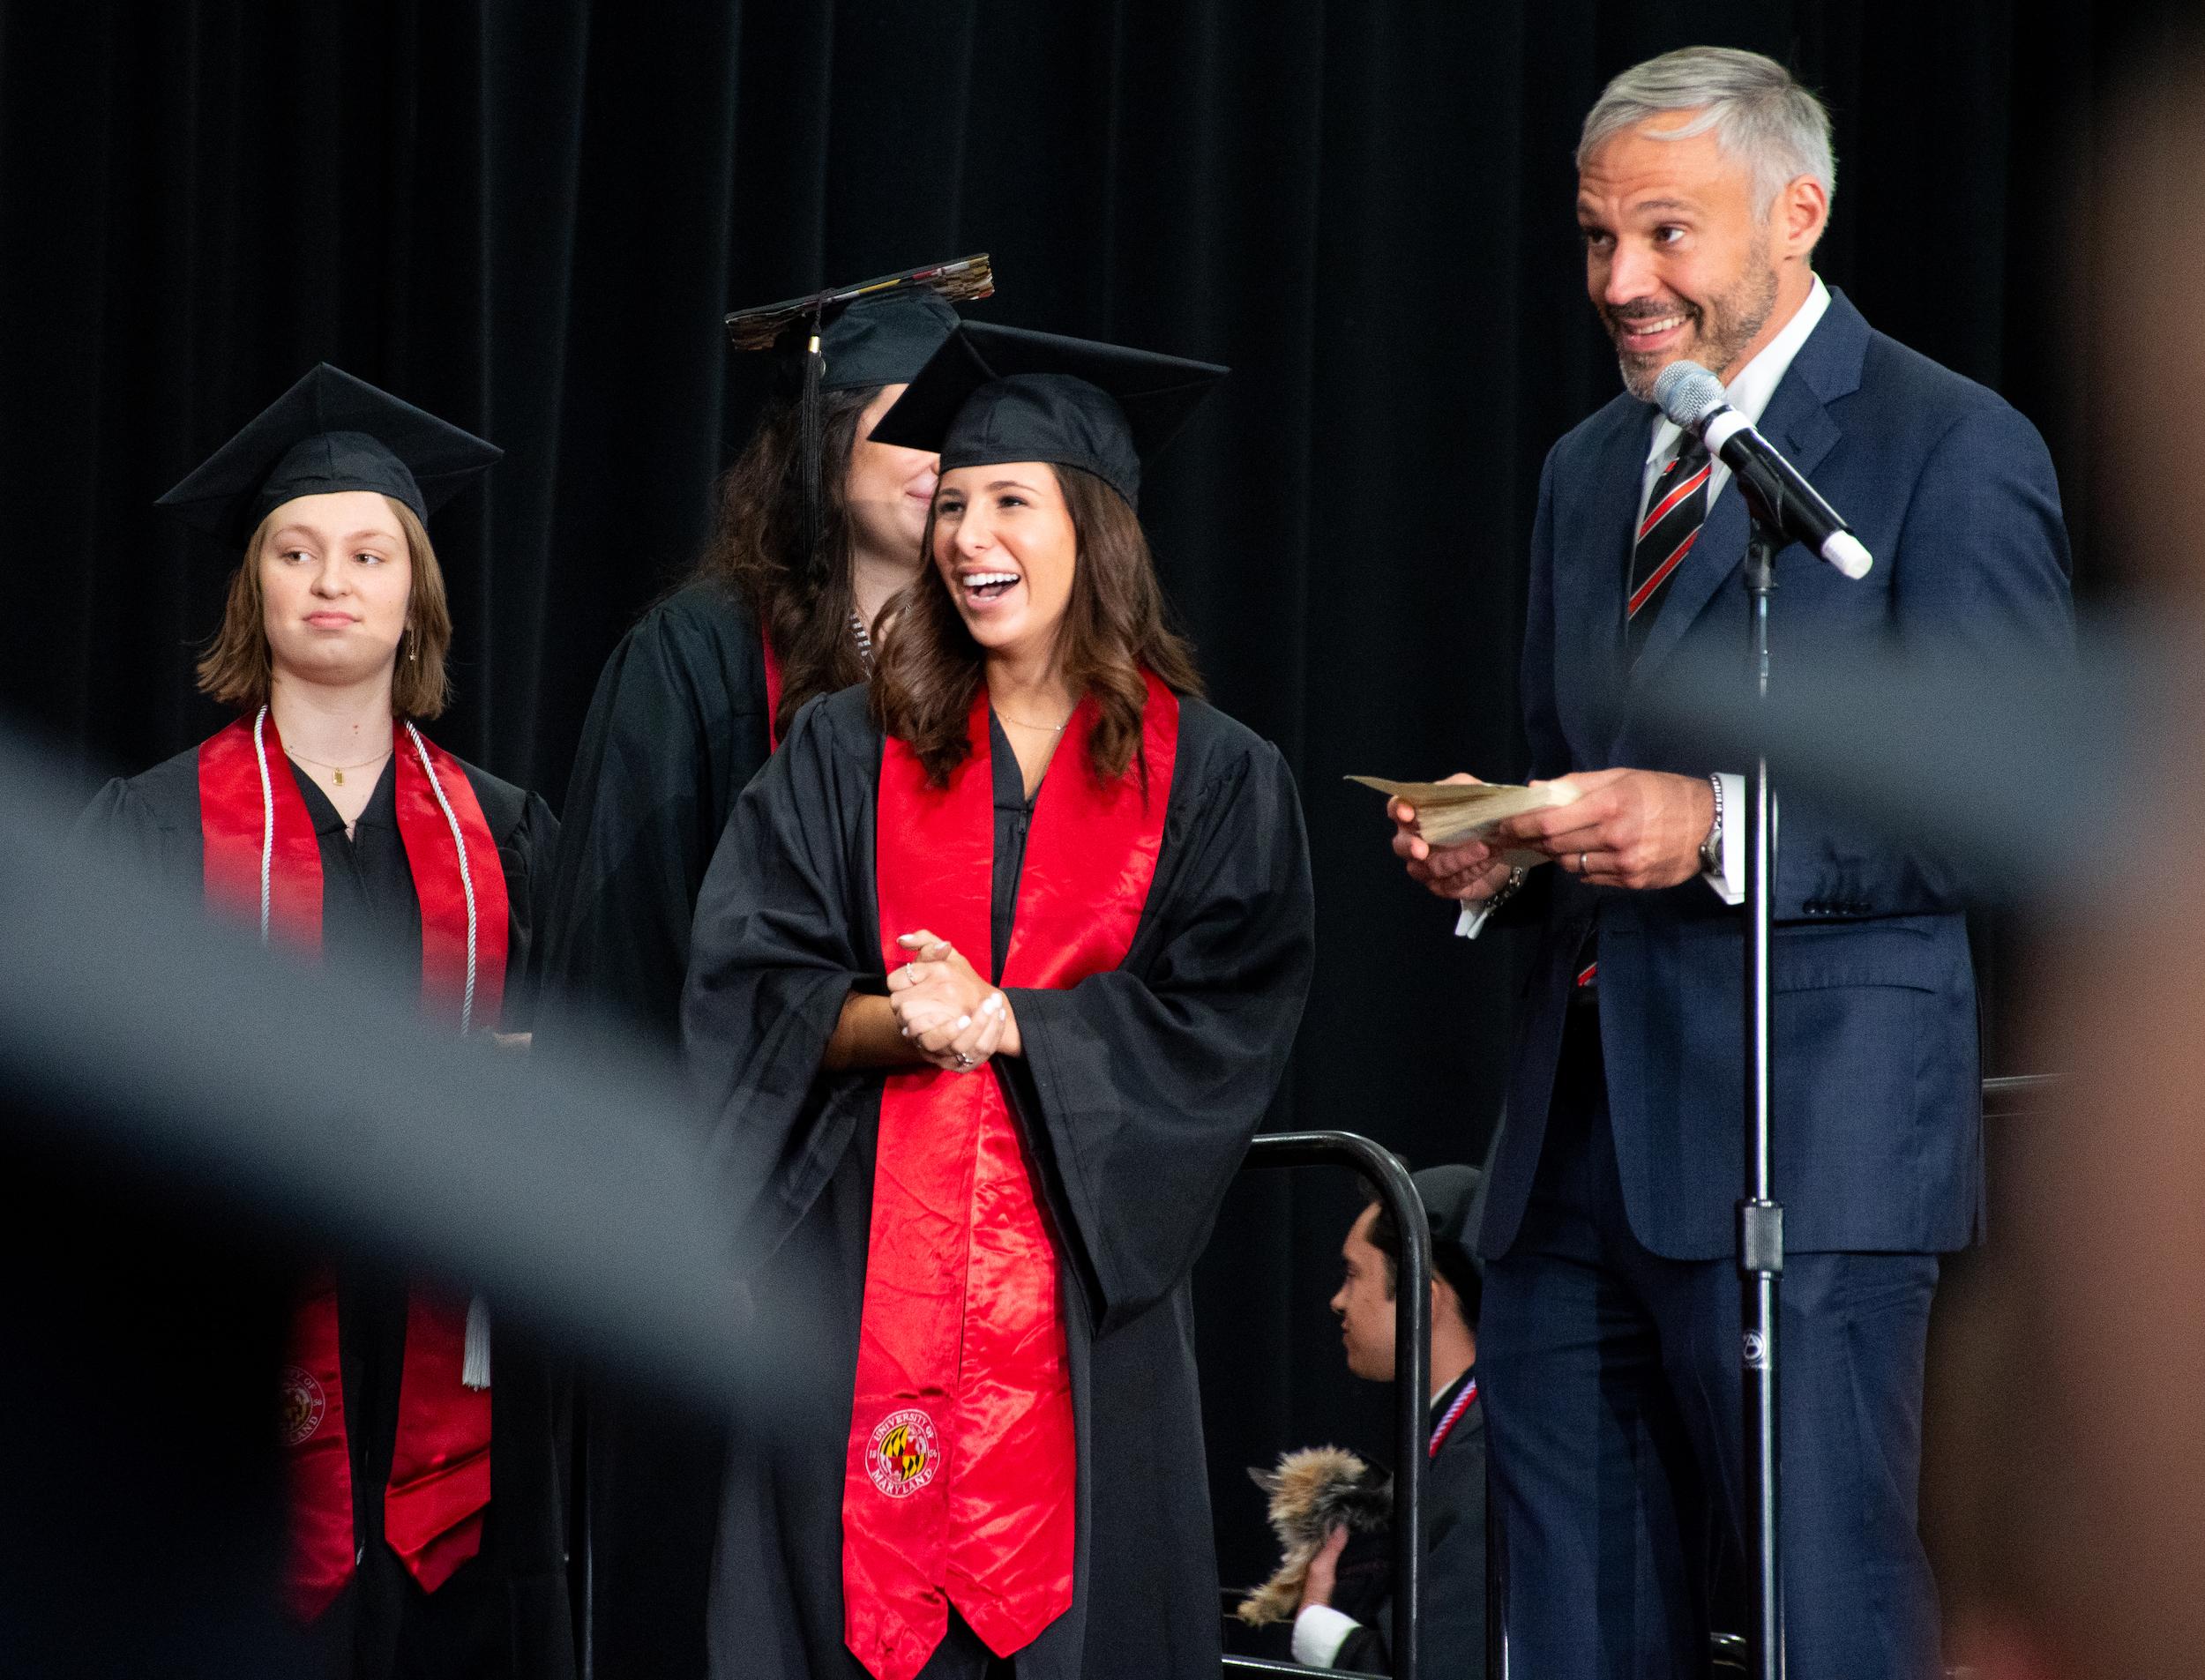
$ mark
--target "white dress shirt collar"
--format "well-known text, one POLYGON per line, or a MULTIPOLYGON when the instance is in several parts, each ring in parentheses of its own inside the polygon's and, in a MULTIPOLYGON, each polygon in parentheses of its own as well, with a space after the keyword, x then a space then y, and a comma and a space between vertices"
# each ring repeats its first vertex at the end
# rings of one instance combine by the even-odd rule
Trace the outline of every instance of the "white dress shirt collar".
MULTIPOLYGON (((1809 295, 1777 335, 1725 385, 1725 395, 1730 407, 1750 422, 1757 424, 1798 353, 1828 311, 1831 298, 1824 281, 1816 274, 1809 295)), ((1669 458, 1682 429, 1657 411, 1647 459, 1648 464, 1669 458)))

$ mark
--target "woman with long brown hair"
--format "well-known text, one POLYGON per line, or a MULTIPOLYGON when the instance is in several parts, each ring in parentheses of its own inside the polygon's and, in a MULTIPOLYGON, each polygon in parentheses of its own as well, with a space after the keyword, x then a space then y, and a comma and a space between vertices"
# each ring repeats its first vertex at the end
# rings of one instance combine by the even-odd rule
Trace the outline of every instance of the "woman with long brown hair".
MULTIPOLYGON (((936 477, 933 452, 874 442, 872 427, 959 321, 943 295, 982 295, 990 283, 982 258, 739 313, 729 320, 739 347, 772 348, 779 384, 774 399, 720 486, 715 528, 691 579, 646 613, 616 647, 600 678, 572 772, 547 949, 542 1054, 581 1059, 602 1042, 660 1050, 670 1066, 678 1049, 678 1010, 696 894, 735 801, 808 699, 865 681, 878 610, 915 573, 936 477)), ((586 1649, 595 1680, 691 1680, 703 1673, 705 1586, 716 1491, 717 1431, 646 1398, 589 1383, 584 1395, 586 1649)))
POLYGON ((691 916, 700 882, 735 800, 811 698, 865 682, 871 662, 871 627, 883 605, 914 577, 936 478, 934 453, 878 442, 873 426, 958 324, 958 315, 928 282, 911 280, 832 303, 841 292, 739 313, 787 323, 767 340, 776 358, 777 391, 744 450, 721 479, 714 531, 688 581, 649 609, 617 646, 600 677, 571 774, 547 962, 547 1040, 600 1030, 676 1050, 691 916))
POLYGON ((683 1027, 693 1080, 719 1109, 711 1155, 729 1185, 759 1325, 783 1356, 769 1391, 752 1395, 729 1455, 712 1587, 713 1673, 762 1680, 1115 1676, 1210 1680, 1218 1666, 1219 1617, 1186 1283, 1226 1186, 1280 1079, 1310 978, 1312 917, 1306 850, 1293 785, 1277 750, 1204 702, 1190 653, 1170 629, 1135 505, 1141 467, 1223 370, 1070 339, 966 325, 934 357, 875 434, 942 457, 923 571, 892 608, 871 688, 812 701, 737 808, 699 898, 683 1027))
MULTIPOLYGON (((220 632, 199 666, 199 688, 238 715, 199 746, 101 792, 82 823, 86 835, 258 930, 265 944, 417 986, 430 1016, 465 1034, 524 1031, 557 826, 542 800, 451 756, 422 730, 445 709, 451 618, 426 518, 500 457, 497 448, 325 364, 316 368, 167 496, 161 505, 242 552, 220 632)), ((357 1264, 319 1268, 303 1283, 274 1411, 287 1450, 291 1517, 285 1594, 324 1674, 342 1678, 572 1672, 556 1385, 545 1359, 491 1328, 483 1305, 357 1264)), ((356 1082, 363 1101, 404 1101, 403 1071, 348 1064, 342 1020, 330 1021, 330 1079, 356 1082)))

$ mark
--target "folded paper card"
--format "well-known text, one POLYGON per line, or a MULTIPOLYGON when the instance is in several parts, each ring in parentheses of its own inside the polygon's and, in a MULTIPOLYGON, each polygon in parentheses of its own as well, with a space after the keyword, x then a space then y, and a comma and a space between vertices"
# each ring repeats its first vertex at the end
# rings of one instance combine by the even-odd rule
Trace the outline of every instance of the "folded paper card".
MULTIPOLYGON (((1531 812, 1573 803, 1579 795, 1576 788, 1566 782, 1550 782, 1534 786, 1472 782, 1407 782, 1357 775, 1345 779, 1378 790, 1391 801, 1401 800, 1416 810, 1416 833, 1433 847, 1456 846, 1469 839, 1482 839, 1498 823, 1531 812)), ((1511 864, 1528 866, 1549 861, 1544 854, 1518 849, 1504 855, 1511 864)))

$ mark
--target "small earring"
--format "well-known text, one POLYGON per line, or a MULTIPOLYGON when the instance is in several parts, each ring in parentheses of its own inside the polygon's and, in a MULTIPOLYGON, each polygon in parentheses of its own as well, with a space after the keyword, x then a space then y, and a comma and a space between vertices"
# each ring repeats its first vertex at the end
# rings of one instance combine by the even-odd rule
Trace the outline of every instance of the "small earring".
POLYGON ((417 661, 418 653, 418 640, 409 630, 406 634, 406 639, 408 645, 407 658, 409 661, 417 661))

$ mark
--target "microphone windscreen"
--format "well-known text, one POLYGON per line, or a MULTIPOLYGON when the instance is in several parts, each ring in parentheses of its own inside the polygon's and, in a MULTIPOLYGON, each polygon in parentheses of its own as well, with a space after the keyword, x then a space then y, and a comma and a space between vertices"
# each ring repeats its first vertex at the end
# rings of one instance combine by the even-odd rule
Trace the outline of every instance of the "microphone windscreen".
POLYGON ((1681 360, 1668 366, 1658 377, 1654 388, 1654 399, 1668 418, 1683 429, 1696 432, 1707 416, 1727 401, 1722 382, 1711 372, 1698 363, 1681 360))

